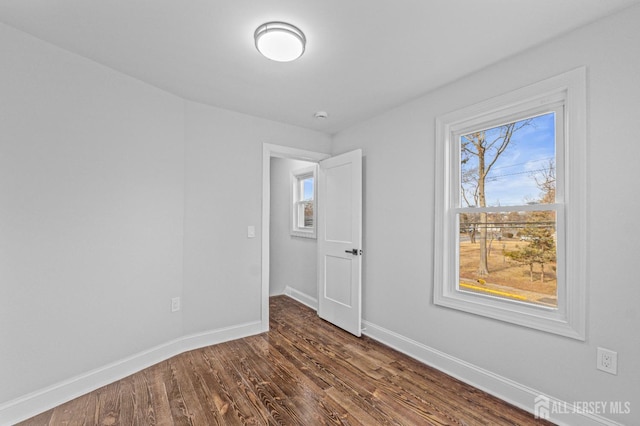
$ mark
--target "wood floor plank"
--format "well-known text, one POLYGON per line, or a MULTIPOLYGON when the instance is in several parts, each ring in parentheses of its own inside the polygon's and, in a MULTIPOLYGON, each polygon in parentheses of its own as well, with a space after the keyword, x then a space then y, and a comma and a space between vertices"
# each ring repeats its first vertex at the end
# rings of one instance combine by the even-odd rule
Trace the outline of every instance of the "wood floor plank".
POLYGON ((263 407, 265 407, 273 421, 277 424, 298 424, 297 417, 289 403, 287 396, 277 385, 273 380, 271 366, 260 359, 254 360, 255 353, 251 351, 249 345, 243 340, 241 341, 234 341, 229 344, 236 356, 232 361, 244 379, 244 382, 247 386, 259 399, 263 407))
POLYGON ((266 409, 262 409, 257 396, 246 383, 246 380, 242 376, 233 362, 235 358, 228 343, 208 348, 218 361, 221 367, 219 376, 221 385, 225 388, 232 403, 234 418, 240 423, 229 423, 232 424, 256 424, 263 425, 269 423, 269 415, 266 409))
POLYGON ((53 415, 53 410, 49 410, 33 417, 28 421, 30 421, 30 425, 37 426, 45 426, 50 424, 51 419, 53 415))
POLYGON ((388 425, 546 425, 551 423, 536 419, 530 414, 364 336, 357 338, 319 318, 315 311, 284 296, 270 298, 270 332, 184 353, 22 422, 18 426, 101 425, 204 425, 338 425, 361 426, 388 425))
POLYGON ((151 391, 150 384, 148 383, 146 374, 135 374, 130 377, 132 388, 132 392, 134 400, 134 425, 156 425, 156 415, 153 403, 153 395, 151 391))
POLYGON ((297 417, 302 424, 334 424, 338 418, 340 423, 353 425, 360 424, 344 407, 327 398, 322 389, 302 371, 294 367, 281 352, 272 350, 270 343, 265 338, 265 334, 256 339, 251 338, 246 340, 260 356, 265 364, 273 366, 273 372, 277 377, 278 384, 294 406, 297 417))
POLYGON ((176 370, 176 374, 182 397, 185 403, 189 418, 192 424, 196 425, 203 421, 208 425, 215 425, 219 423, 216 411, 211 409, 205 392, 201 385, 200 377, 191 358, 191 354, 188 352, 177 357, 176 370))
POLYGON ((188 368, 187 374, 189 378, 193 383, 196 397, 205 411, 204 415, 207 419, 208 425, 223 425, 227 424, 224 417, 228 410, 229 404, 217 390, 216 381, 212 376, 213 372, 207 363, 204 361, 200 351, 193 351, 187 354, 188 368))
MULTIPOLYGON (((148 388, 148 394, 151 405, 148 410, 152 413, 152 418, 155 424, 161 426, 170 426, 175 424, 171 412, 171 406, 163 378, 163 371, 166 361, 155 365, 135 375, 136 377, 142 373, 145 376, 143 380, 148 388)), ((153 425, 154 423, 148 423, 153 425)))
POLYGON ((113 384, 105 386, 95 391, 97 394, 97 403, 98 407, 96 412, 96 416, 94 417, 96 424, 108 426, 118 424, 120 409, 120 393, 122 382, 120 381, 113 384))
POLYGON ((120 383, 118 420, 115 424, 122 424, 122 422, 129 421, 135 425, 138 421, 136 414, 136 406, 137 402, 133 382, 133 378, 130 376, 121 380, 120 383))
POLYGON ((208 350, 191 351, 194 368, 198 369, 201 379, 200 384, 202 391, 205 395, 200 398, 204 398, 208 401, 206 405, 210 406, 216 413, 220 420, 219 424, 258 424, 253 414, 248 414, 251 410, 243 400, 235 398, 234 394, 237 390, 237 386, 233 383, 227 380, 225 374, 221 369, 222 361, 217 358, 208 350))
POLYGON ((94 418, 96 410, 97 397, 93 394, 88 394, 70 401, 58 407, 58 409, 49 411, 51 412, 49 422, 41 424, 47 424, 58 425, 56 424, 79 426, 90 425, 94 424, 94 418))

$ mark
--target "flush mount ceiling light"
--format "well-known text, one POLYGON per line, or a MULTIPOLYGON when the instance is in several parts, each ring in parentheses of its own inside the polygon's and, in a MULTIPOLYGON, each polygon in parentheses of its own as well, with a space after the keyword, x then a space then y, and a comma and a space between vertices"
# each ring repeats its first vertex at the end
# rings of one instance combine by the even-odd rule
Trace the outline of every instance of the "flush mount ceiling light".
POLYGON ((258 51, 263 55, 269 59, 280 62, 287 62, 292 61, 300 57, 304 53, 306 42, 306 38, 302 31, 296 27, 290 24, 282 22, 268 22, 258 27, 254 33, 255 45, 258 51))

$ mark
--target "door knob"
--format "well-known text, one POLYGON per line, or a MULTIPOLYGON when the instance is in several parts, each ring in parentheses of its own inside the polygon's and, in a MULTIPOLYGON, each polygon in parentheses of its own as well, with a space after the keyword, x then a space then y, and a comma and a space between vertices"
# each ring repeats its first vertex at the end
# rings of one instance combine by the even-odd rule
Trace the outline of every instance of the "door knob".
POLYGON ((360 250, 353 248, 355 249, 349 250, 345 250, 345 253, 349 253, 353 255, 357 255, 362 254, 362 250, 360 250))

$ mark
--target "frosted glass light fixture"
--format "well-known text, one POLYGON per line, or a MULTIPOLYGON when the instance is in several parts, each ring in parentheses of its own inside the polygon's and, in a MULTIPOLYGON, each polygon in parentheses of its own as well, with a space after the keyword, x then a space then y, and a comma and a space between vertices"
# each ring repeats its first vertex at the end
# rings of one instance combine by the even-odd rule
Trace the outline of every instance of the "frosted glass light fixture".
POLYGON ((306 42, 306 38, 303 32, 296 27, 290 24, 282 22, 268 22, 258 27, 254 33, 255 45, 257 49, 261 54, 269 59, 280 62, 287 62, 292 61, 298 58, 304 53, 306 42))

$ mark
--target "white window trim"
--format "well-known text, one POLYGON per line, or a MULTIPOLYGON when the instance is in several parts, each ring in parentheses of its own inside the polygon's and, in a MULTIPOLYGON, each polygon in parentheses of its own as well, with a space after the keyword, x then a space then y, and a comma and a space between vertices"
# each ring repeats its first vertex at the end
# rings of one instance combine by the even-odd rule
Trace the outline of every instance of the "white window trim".
POLYGON ((317 165, 311 166, 295 170, 291 172, 290 189, 290 232, 292 236, 308 238, 316 238, 317 220, 317 165), (314 186, 313 199, 314 206, 313 219, 313 228, 302 228, 297 226, 297 206, 299 199, 299 180, 309 177, 313 177, 314 186))
MULTIPOLYGON (((435 304, 585 341, 586 327, 587 248, 587 130, 586 119, 586 69, 583 67, 468 107, 441 116, 436 119, 436 167, 434 265, 434 299, 435 304), (558 308, 554 309, 459 291, 457 284, 457 222, 452 211, 460 190, 457 179, 451 176, 458 167, 456 138, 467 129, 501 119, 504 124, 511 117, 559 101, 563 103, 565 112, 564 147, 556 153, 557 173, 563 173, 564 184, 557 196, 560 200, 554 205, 558 215, 558 233, 564 233, 564 245, 558 248, 558 264, 564 266, 560 272, 563 284, 558 286, 558 308)), ((509 208, 499 207, 501 211, 509 208)))

